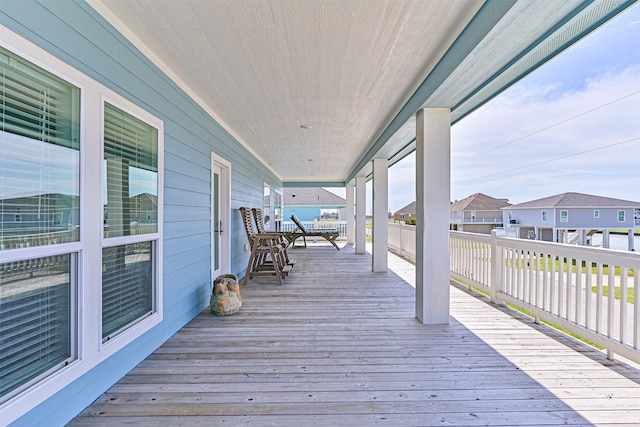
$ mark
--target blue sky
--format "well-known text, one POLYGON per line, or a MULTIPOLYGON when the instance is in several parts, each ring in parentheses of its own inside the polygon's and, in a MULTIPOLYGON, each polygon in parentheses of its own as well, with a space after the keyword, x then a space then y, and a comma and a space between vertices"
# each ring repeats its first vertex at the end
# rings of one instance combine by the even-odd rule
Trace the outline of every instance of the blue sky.
MULTIPOLYGON (((498 198, 508 198, 511 203, 519 203, 561 193, 573 191, 640 202, 640 3, 618 16, 452 127, 451 199, 458 200, 479 192, 498 198)), ((395 211, 415 200, 415 160, 412 154, 389 169, 389 210, 395 211)))

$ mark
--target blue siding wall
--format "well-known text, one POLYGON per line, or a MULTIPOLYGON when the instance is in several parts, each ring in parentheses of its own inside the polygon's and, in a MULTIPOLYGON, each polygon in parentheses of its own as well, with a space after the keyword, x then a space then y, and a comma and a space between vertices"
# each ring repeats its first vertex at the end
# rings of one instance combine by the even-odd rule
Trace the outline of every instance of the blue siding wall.
POLYGON ((62 425, 89 404, 202 310, 208 303, 210 288, 210 190, 211 186, 210 155, 211 150, 232 163, 232 189, 231 260, 233 273, 243 276, 248 256, 243 248, 246 237, 237 209, 241 206, 262 206, 263 181, 275 187, 283 186, 279 180, 178 87, 85 2, 62 1, 3 0, 0 6, 0 22, 14 31, 163 120, 165 128, 164 283, 164 319, 162 324, 14 423, 15 426, 62 425))
POLYGON ((290 221, 290 217, 294 214, 302 221, 312 221, 315 219, 320 220, 321 213, 321 209, 318 207, 303 207, 299 206, 295 207, 287 207, 285 206, 283 210, 283 220, 290 221))

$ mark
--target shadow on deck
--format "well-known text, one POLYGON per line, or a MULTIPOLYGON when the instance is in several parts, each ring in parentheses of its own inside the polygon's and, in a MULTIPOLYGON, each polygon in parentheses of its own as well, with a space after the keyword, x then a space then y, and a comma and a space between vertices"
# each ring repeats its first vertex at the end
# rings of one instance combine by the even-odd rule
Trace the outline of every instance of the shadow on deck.
MULTIPOLYGON (((453 285, 452 289, 451 321, 449 325, 425 326, 415 320, 414 290, 401 276, 413 271, 408 263, 396 273, 371 273, 371 256, 354 254, 350 246, 338 252, 328 245, 292 250, 298 262, 282 287, 274 279, 261 277, 242 288, 243 306, 239 313, 228 317, 217 317, 205 310, 69 424, 75 426, 150 425, 154 426, 269 425, 299 426, 320 425, 357 426, 381 425, 410 426, 445 425, 640 425, 640 372, 620 362, 610 362, 599 352, 504 308, 493 306, 453 285)), ((390 253, 390 265, 402 262, 390 253)))

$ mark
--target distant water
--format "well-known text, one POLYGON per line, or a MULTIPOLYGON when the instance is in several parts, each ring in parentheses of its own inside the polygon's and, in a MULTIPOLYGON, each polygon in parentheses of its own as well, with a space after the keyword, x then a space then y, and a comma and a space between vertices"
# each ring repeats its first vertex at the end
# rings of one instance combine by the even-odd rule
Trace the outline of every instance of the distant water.
MULTIPOLYGON (((628 235, 610 234, 610 248, 620 250, 628 250, 628 235)), ((602 233, 597 233, 592 236, 592 246, 597 247, 602 247, 602 233)), ((636 252, 640 251, 640 236, 635 234, 634 239, 634 247, 636 252)))

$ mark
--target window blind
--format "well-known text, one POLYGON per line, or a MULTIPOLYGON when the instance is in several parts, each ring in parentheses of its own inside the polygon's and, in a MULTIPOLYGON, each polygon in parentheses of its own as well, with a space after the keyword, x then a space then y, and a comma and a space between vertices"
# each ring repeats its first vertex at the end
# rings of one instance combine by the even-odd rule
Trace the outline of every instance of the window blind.
POLYGON ((0 264, 0 402, 5 401, 24 385, 48 371, 63 365, 72 358, 71 339, 71 306, 70 255, 66 254, 0 264))
POLYGON ((104 131, 104 151, 105 159, 116 158, 125 160, 129 166, 149 171, 157 172, 158 146, 158 134, 157 129, 109 104, 105 104, 104 131))
POLYGON ((79 214, 79 153, 80 89, 0 47, 0 250, 14 249, 22 247, 39 246, 78 240, 79 214))
POLYGON ((153 309, 152 250, 152 242, 143 242, 114 247, 103 248, 102 301, 102 333, 103 339, 108 339, 110 336, 136 320, 151 314, 153 309))
POLYGON ((105 226, 104 237, 114 237, 153 233, 157 232, 157 185, 158 133, 157 129, 106 103, 104 121, 104 154, 106 175, 105 226))
POLYGON ((79 150, 80 90, 54 75, 36 66, 0 47, 0 66, 1 90, 0 94, 1 114, 0 130, 20 135, 41 141, 79 150))

